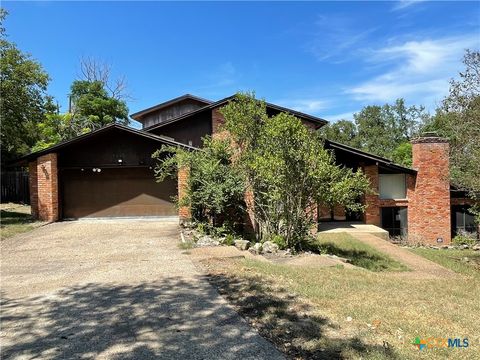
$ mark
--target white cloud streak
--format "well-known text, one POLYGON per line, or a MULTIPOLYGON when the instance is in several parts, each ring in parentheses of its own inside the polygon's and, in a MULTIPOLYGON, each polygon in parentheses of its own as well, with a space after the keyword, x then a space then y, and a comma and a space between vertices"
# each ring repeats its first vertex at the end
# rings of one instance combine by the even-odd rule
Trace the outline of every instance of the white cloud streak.
POLYGON ((418 41, 409 41, 398 45, 386 47, 372 52, 369 61, 375 64, 386 66, 389 70, 346 91, 353 96, 356 100, 389 102, 401 97, 423 100, 428 108, 436 100, 440 100, 447 92, 449 79, 456 76, 461 67, 461 62, 465 48, 479 48, 480 40, 478 34, 455 37, 451 37, 418 41))

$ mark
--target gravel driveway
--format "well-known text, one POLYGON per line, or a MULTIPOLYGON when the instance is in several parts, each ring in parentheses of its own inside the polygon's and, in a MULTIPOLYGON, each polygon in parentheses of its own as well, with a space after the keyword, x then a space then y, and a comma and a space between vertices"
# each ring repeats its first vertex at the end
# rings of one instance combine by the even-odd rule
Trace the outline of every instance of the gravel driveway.
POLYGON ((53 359, 95 358, 102 359, 282 359, 282 355, 268 342, 250 328, 202 276, 190 260, 178 247, 178 228, 175 222, 135 220, 57 222, 30 232, 1 242, 1 301, 1 358, 26 359, 36 358, 53 359))

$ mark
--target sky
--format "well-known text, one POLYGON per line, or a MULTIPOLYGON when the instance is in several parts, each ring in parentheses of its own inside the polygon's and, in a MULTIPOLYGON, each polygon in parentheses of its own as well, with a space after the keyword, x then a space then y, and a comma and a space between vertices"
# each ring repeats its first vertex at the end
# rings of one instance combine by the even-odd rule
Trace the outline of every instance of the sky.
POLYGON ((423 1, 359 2, 119 2, 16 2, 2 1, 2 5, 10 13, 5 23, 9 40, 40 62, 51 78, 48 92, 56 98, 63 111, 67 110, 69 88, 73 80, 79 79, 79 65, 81 57, 92 57, 111 64, 113 77, 125 76, 132 99, 127 102, 131 114, 186 93, 217 101, 240 91, 254 91, 258 98, 332 121, 347 119, 367 105, 390 103, 403 97, 409 105, 423 105, 432 112, 448 92, 448 81, 462 70, 462 58, 465 48, 480 49, 480 2, 435 2, 423 1))

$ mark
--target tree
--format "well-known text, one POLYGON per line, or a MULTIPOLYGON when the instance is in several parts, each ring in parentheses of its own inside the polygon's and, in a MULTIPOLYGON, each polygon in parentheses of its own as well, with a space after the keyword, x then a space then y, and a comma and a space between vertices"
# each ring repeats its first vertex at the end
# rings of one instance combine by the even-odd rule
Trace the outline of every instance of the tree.
POLYGON ((6 10, 0 9, 1 34, 0 43, 0 84, 1 150, 2 162, 12 160, 29 152, 31 148, 39 138, 35 128, 43 119, 48 107, 48 97, 46 93, 49 77, 40 64, 29 55, 21 52, 14 43, 7 41, 3 22, 7 14, 6 10))
POLYGON ((374 105, 366 106, 358 113, 354 113, 354 122, 346 120, 341 120, 323 127, 320 131, 324 138, 335 141, 381 156, 391 159, 400 164, 407 166, 411 166, 411 146, 409 145, 411 138, 418 134, 420 126, 428 120, 429 116, 423 107, 414 106, 406 107, 404 99, 397 99, 394 104, 385 104, 382 106, 374 105))
MULTIPOLYGON (((449 93, 445 98, 431 121, 425 126, 424 130, 437 132, 450 140, 450 166, 452 182, 459 188, 467 191, 472 199, 479 201, 480 197, 480 74, 480 50, 466 50, 463 61, 466 70, 459 73, 459 79, 451 79, 449 93)), ((480 213, 477 213, 477 219, 480 223, 480 213)))
POLYGON ((83 57, 80 62, 80 80, 87 81, 91 83, 99 81, 108 92, 110 97, 119 100, 127 100, 131 98, 127 88, 128 88, 127 82, 125 76, 121 76, 114 80, 111 77, 111 72, 112 66, 104 61, 91 57, 83 57))
POLYGON ((353 122, 346 120, 339 120, 339 121, 327 124, 320 129, 320 133, 327 139, 334 141, 357 148, 361 148, 360 147, 359 139, 356 126, 353 122))
POLYGON ((100 81, 85 81, 77 80, 72 83, 71 90, 71 95, 72 107, 71 112, 74 119, 79 119, 83 122, 87 121, 88 125, 92 130, 114 122, 126 125, 129 123, 128 114, 128 108, 124 100, 114 98, 108 94, 104 84, 100 81))
POLYGON ((236 164, 247 180, 247 187, 253 196, 255 218, 258 223, 258 235, 267 239, 280 236, 284 239, 287 246, 296 249, 301 248, 308 236, 310 229, 315 223, 316 207, 318 203, 340 204, 354 211, 363 209, 362 205, 357 203, 357 196, 367 191, 369 184, 365 176, 360 172, 336 166, 332 154, 325 150, 320 136, 309 129, 296 117, 283 113, 271 117, 267 115, 265 102, 256 100, 251 94, 238 94, 235 100, 220 109, 225 119, 225 128, 231 135, 236 148, 236 164))
POLYGON ((230 227, 235 227, 235 223, 242 220, 244 207, 245 181, 237 167, 233 166, 232 161, 233 152, 229 140, 203 138, 204 146, 201 151, 190 151, 165 145, 151 156, 158 161, 155 168, 155 176, 159 182, 176 175, 179 167, 188 166, 189 170, 188 186, 186 196, 179 201, 178 206, 189 206, 191 210, 194 221, 211 223, 214 227, 226 224, 230 227))

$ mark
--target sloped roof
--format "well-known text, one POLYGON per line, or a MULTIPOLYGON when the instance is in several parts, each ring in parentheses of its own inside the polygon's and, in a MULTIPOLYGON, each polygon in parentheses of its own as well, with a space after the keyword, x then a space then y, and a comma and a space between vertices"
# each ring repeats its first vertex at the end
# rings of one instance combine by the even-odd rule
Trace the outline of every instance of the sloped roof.
POLYGON ((119 124, 110 124, 98 129, 78 136, 72 139, 59 143, 48 148, 31 153, 16 160, 15 163, 20 164, 46 154, 56 151, 87 139, 112 130, 115 129, 131 133, 132 134, 143 137, 168 145, 176 146, 191 150, 198 150, 198 148, 178 142, 163 136, 156 135, 119 124))
POLYGON ((137 112, 130 115, 130 117, 138 121, 144 116, 148 114, 162 109, 172 105, 179 102, 186 100, 192 100, 203 104, 208 105, 212 103, 212 101, 202 98, 189 94, 184 95, 180 96, 162 103, 156 105, 143 110, 137 112))
MULTIPOLYGON (((192 112, 179 116, 157 124, 144 128, 145 131, 150 131, 167 125, 187 118, 205 111, 211 110, 226 104, 230 101, 234 99, 236 95, 233 95, 212 103, 192 112)), ((327 120, 290 109, 274 104, 266 102, 266 107, 281 112, 289 113, 302 119, 310 121, 316 123, 320 127, 327 124, 328 122, 327 120)))
POLYGON ((412 174, 416 174, 417 171, 415 169, 407 167, 397 164, 395 164, 392 160, 375 155, 346 145, 326 139, 325 142, 325 146, 328 148, 335 149, 347 152, 353 155, 356 155, 375 162, 383 166, 392 170, 399 171, 412 174))

